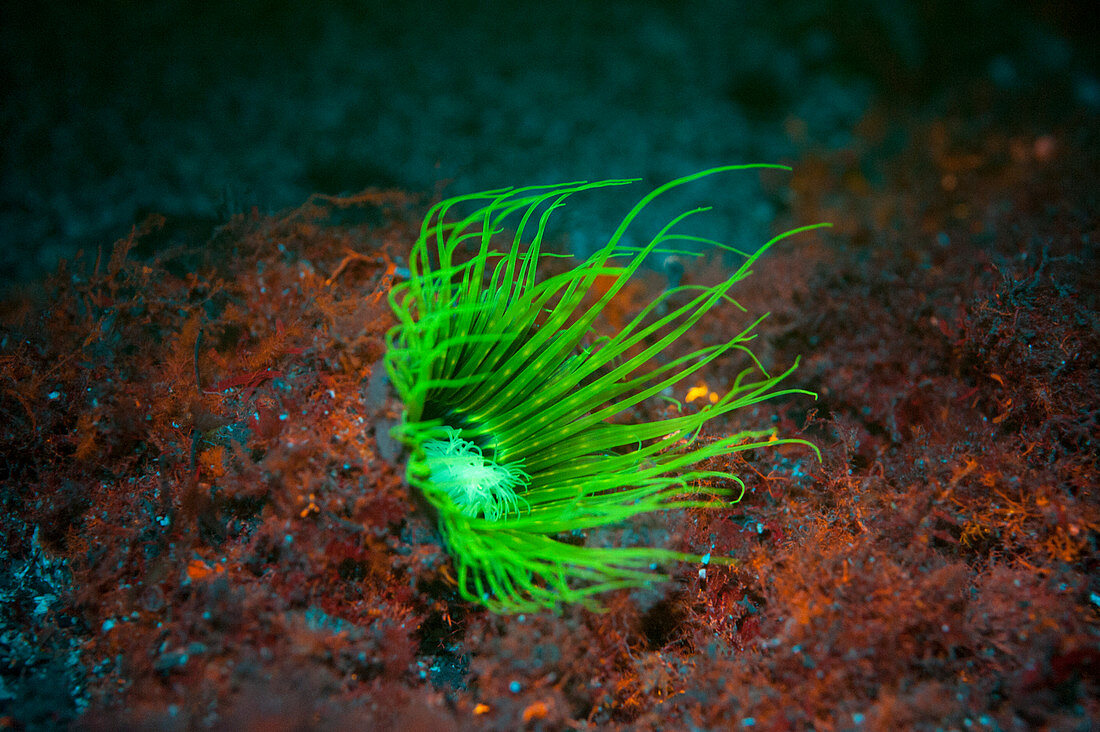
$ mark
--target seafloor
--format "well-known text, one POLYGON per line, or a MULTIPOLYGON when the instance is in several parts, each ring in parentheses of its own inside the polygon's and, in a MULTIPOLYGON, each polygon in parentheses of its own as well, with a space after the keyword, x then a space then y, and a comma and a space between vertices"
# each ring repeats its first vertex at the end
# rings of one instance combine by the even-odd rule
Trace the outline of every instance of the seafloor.
MULTIPOLYGON (((794 380, 819 395, 772 404, 707 428, 710 435, 763 422, 818 443, 821 462, 804 449, 765 450, 713 465, 745 476, 750 492, 726 511, 668 513, 642 528, 667 530, 670 546, 737 556, 734 568, 680 566, 673 581, 644 592, 612 594, 602 615, 583 609, 505 618, 457 601, 437 535, 407 494, 399 455, 379 436, 400 412, 376 377, 391 317, 385 295, 410 245, 422 203, 398 191, 320 200, 278 217, 238 215, 201 250, 181 243, 141 257, 142 248, 180 235, 172 223, 153 216, 130 236, 72 264, 3 307, 3 414, 6 650, 20 673, 4 675, 8 720, 29 724, 88 705, 81 726, 438 729, 791 727, 1087 728, 1098 719, 1098 374, 1095 131, 1069 123, 1037 134, 950 116, 906 125, 869 115, 865 148, 801 163, 791 180, 768 183, 793 189, 792 221, 833 220, 835 230, 784 244, 760 262, 738 299, 752 314, 768 310, 758 349, 766 367, 803 359, 794 380), (906 139, 875 186, 859 174, 860 163, 887 133, 906 139)), ((733 307, 700 323, 697 338, 709 342, 737 329, 733 307)), ((730 368, 715 365, 703 380, 718 389, 730 368)), ((626 314, 637 308, 639 291, 614 303, 626 314)))
MULTIPOLYGON (((692 332, 696 346, 731 337, 753 316, 767 311, 755 351, 769 370, 803 359, 790 384, 812 390, 709 424, 700 439, 762 425, 812 440, 822 456, 794 446, 738 455, 707 466, 743 475, 748 493, 725 510, 668 512, 587 538, 607 542, 658 541, 671 548, 736 557, 733 567, 672 566, 673 581, 603 597, 607 609, 501 616, 460 601, 436 529, 408 493, 401 454, 387 434, 402 409, 380 376, 385 333, 393 324, 386 291, 400 276, 429 198, 401 188, 315 198, 293 211, 235 214, 209 236, 183 217, 150 215, 129 235, 65 261, 52 277, 11 288, 0 310, 0 466, 4 575, 0 580, 0 727, 20 729, 547 729, 989 729, 1094 729, 1100 722, 1100 587, 1098 238, 1100 135, 1094 108, 1046 114, 1040 99, 974 82, 915 112, 875 104, 859 119, 850 145, 804 153, 790 175, 764 175, 760 183, 786 210, 774 231, 825 220, 835 227, 786 241, 760 261, 736 297, 748 312, 719 307, 692 332)), ((612 328, 666 281, 655 271, 615 300, 600 328, 612 328)), ((738 370, 733 361, 713 363, 699 381, 718 392, 738 370)), ((724 263, 687 262, 684 282, 711 282, 724 263)), ((638 419, 668 409, 657 402, 639 410, 638 419)))

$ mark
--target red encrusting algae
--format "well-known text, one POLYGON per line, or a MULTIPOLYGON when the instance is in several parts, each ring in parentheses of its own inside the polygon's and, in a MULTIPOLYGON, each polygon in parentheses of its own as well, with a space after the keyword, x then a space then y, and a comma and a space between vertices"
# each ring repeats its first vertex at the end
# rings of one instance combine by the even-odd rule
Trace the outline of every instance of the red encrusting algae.
MULTIPOLYGON (((80 726, 264 728, 501 729, 947 728, 1000 729, 1084 726, 1100 717, 1097 422, 1100 388, 1097 365, 1096 150, 1063 131, 1012 134, 950 120, 902 129, 912 142, 897 156, 879 160, 885 123, 871 112, 860 131, 861 147, 797 165, 794 221, 835 220, 837 233, 818 242, 788 244, 763 259, 739 299, 751 313, 773 311, 761 328, 758 354, 769 368, 804 357, 796 377, 819 401, 793 400, 729 420, 771 419, 783 434, 802 434, 822 447, 823 461, 793 447, 713 461, 745 477, 750 493, 726 512, 672 512, 587 536, 589 542, 643 543, 740 558, 737 567, 683 566, 672 584, 607 597, 608 611, 500 617, 460 602, 433 523, 404 485, 402 458, 388 431, 399 415, 378 366, 392 318, 384 294, 400 272, 425 205, 399 192, 316 198, 283 217, 237 216, 206 241, 187 241, 187 223, 153 217, 106 253, 77 258, 40 287, 12 293, 4 305, 0 352, 5 560, 12 567, 3 615, 9 658, 4 723, 70 718, 86 706, 80 726), (37 707, 26 689, 45 680, 60 690, 52 708, 37 707), (876 164, 882 184, 863 177, 876 164)), ((638 301, 627 292, 605 313, 604 328, 628 321, 638 301)), ((737 326, 714 315, 693 338, 710 343, 737 326)), ((699 387, 717 388, 737 370, 715 363, 699 387)), ((678 407, 654 401, 653 414, 678 407)))

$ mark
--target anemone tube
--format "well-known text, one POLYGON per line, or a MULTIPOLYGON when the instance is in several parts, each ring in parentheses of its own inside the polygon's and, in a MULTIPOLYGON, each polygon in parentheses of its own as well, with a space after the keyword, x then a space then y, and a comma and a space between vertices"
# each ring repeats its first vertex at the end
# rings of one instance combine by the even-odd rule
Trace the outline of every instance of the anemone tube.
POLYGON ((700 555, 649 547, 588 547, 563 540, 573 534, 652 511, 691 507, 718 508, 739 501, 745 484, 729 472, 693 468, 709 458, 766 446, 809 441, 778 437, 772 429, 744 431, 709 441, 695 440, 703 424, 722 415, 784 394, 814 394, 797 388, 776 388, 798 365, 769 376, 747 345, 763 315, 730 340, 662 361, 658 358, 721 301, 741 308, 728 294, 770 246, 790 235, 828 224, 805 226, 780 234, 751 254, 708 239, 673 232, 677 224, 707 207, 680 213, 641 248, 622 241, 631 223, 658 194, 721 171, 785 167, 780 165, 739 165, 709 169, 666 183, 642 198, 624 217, 604 247, 571 270, 539 278, 539 259, 554 256, 541 250, 549 216, 573 194, 637 181, 610 180, 487 191, 443 200, 428 211, 410 255, 409 277, 389 292, 397 323, 388 334, 385 367, 406 410, 393 435, 408 448, 407 481, 421 492, 436 513, 441 536, 454 561, 457 587, 463 597, 497 612, 524 612, 578 602, 598 609, 597 594, 667 578, 656 568, 666 562, 701 561, 700 555), (662 292, 616 335, 593 339, 593 321, 653 253, 695 255, 700 244, 732 251, 744 260, 729 278, 715 286, 679 286, 662 292), (738 375, 724 396, 694 412, 636 425, 610 421, 619 414, 659 395, 730 351, 746 353, 752 364, 738 375), (505 231, 505 219, 516 219, 510 246, 498 252, 492 241, 505 231), (474 206, 472 213, 454 216, 454 211, 474 206))

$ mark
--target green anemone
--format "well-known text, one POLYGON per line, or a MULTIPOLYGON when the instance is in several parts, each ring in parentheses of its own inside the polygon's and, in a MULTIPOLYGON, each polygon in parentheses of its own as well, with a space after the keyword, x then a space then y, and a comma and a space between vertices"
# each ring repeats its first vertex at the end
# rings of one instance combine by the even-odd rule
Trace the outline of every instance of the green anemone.
POLYGON ((758 257, 779 239, 825 224, 803 227, 779 235, 751 254, 708 239, 673 232, 677 224, 705 207, 679 214, 643 246, 627 246, 623 240, 629 226, 656 196, 694 180, 723 171, 784 166, 744 165, 710 169, 669 182, 646 195, 626 215, 603 247, 574 269, 544 275, 540 268, 543 240, 549 216, 574 193, 635 182, 615 180, 487 191, 444 200, 429 210, 410 256, 408 279, 392 289, 389 298, 399 323, 387 334, 386 369, 406 409, 393 434, 408 447, 407 479, 434 508, 443 539, 454 560, 457 588, 463 597, 499 612, 527 611, 577 602, 598 608, 594 595, 614 589, 639 586, 666 577, 657 568, 668 561, 701 561, 701 556, 655 547, 586 547, 575 542, 579 532, 657 510, 691 507, 718 508, 740 500, 745 484, 733 473, 695 468, 707 459, 768 445, 810 442, 777 436, 773 429, 748 430, 706 441, 695 439, 704 424, 727 413, 780 395, 811 392, 776 388, 798 365, 774 375, 767 373, 747 346, 761 317, 731 339, 680 356, 673 345, 719 303, 741 307, 728 295, 758 257), (734 252, 743 262, 726 280, 713 286, 680 286, 663 291, 614 336, 594 337, 593 322, 651 254, 668 253, 695 256, 701 245, 734 252), (662 394, 733 350, 747 356, 750 365, 736 376, 724 395, 699 409, 679 408, 673 417, 629 424, 620 415, 662 394), (512 233, 510 246, 493 247, 507 220, 512 233))

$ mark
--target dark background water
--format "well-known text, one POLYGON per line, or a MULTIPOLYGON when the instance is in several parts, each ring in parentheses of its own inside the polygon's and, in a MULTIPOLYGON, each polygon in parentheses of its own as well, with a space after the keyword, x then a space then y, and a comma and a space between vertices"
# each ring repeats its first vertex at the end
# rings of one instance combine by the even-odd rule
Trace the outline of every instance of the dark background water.
MULTIPOLYGON (((494 187, 617 177, 642 178, 643 186, 577 199, 560 220, 569 246, 580 254, 590 250, 645 188, 695 170, 726 163, 781 162, 796 165, 809 151, 852 146, 857 122, 874 106, 919 115, 976 79, 1014 99, 1030 98, 1037 110, 994 109, 995 114, 1037 113, 1053 120, 1071 108, 1100 109, 1096 43, 1088 44, 1089 2, 894 1, 664 2, 336 2, 322 6, 273 0, 237 2, 91 2, 19 3, 2 10, 2 171, 0 175, 0 269, 5 280, 27 280, 53 269, 59 259, 107 246, 150 212, 165 213, 201 236, 235 212, 291 208, 313 192, 340 193, 376 186, 450 194, 494 187)), ((703 202, 716 206, 701 231, 744 246, 760 241, 784 203, 782 195, 762 191, 756 175, 711 178, 667 201, 655 215, 703 202)))

